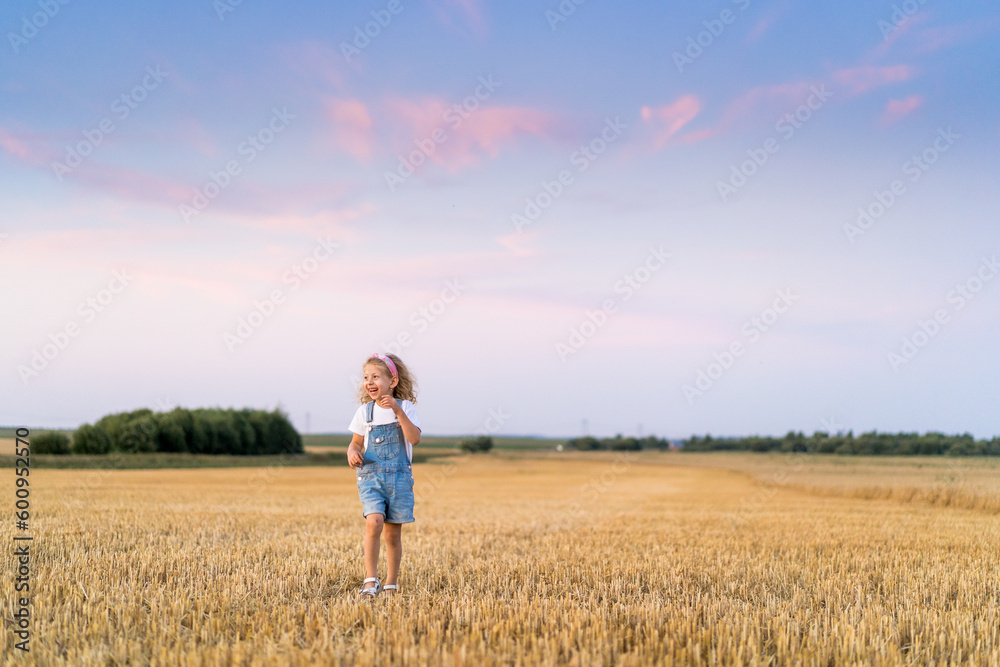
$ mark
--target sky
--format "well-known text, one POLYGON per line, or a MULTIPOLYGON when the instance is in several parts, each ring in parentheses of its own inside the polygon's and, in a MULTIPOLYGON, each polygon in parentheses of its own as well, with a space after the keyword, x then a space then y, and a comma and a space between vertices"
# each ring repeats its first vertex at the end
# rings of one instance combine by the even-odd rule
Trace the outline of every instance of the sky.
POLYGON ((172 3, 11 0, 0 9, 0 293, 0 425, 75 427, 123 410, 210 407, 283 408, 301 432, 347 432, 364 360, 374 352, 395 351, 414 372, 424 434, 712 436, 880 430, 1000 435, 1000 236, 997 215, 1000 205, 1000 8, 990 3, 901 2, 797 3, 781 0, 682 2, 383 0, 348 3, 181 0, 172 3))

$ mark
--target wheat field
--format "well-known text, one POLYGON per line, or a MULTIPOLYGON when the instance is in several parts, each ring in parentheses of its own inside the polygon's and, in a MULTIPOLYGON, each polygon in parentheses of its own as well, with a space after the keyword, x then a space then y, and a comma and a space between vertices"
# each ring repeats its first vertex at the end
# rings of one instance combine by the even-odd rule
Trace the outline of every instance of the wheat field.
MULTIPOLYGON (((405 527, 400 597, 360 602, 362 521, 352 470, 341 468, 142 470, 32 470, 33 634, 30 655, 14 650, 12 633, 6 632, 3 665, 356 665, 415 664, 593 665, 706 664, 789 665, 1000 664, 1000 519, 989 507, 955 508, 890 493, 884 498, 815 492, 807 483, 766 483, 767 470, 736 471, 691 457, 565 454, 534 457, 479 455, 415 466, 418 521, 405 527)), ((4 584, 4 618, 11 621, 11 574, 4 584)), ((5 573, 14 572, 12 549, 5 549, 5 573)), ((3 497, 4 516, 12 516, 12 492, 3 497)), ((8 520, 1 528, 9 545, 14 534, 8 520)))

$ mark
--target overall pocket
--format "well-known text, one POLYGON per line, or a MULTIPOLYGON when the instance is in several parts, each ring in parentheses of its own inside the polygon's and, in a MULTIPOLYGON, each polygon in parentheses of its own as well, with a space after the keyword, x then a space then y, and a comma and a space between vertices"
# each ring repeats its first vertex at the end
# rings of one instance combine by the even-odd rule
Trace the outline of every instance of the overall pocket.
POLYGON ((375 436, 373 440, 373 444, 377 458, 384 461, 396 459, 399 455, 401 446, 400 437, 398 433, 384 432, 375 436))

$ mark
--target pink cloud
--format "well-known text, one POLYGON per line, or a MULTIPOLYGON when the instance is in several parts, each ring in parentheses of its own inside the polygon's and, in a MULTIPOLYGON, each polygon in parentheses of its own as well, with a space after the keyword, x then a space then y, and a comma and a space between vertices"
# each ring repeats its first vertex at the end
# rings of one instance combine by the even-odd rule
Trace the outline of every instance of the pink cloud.
POLYGON ((913 95, 901 100, 891 99, 888 103, 881 119, 883 123, 888 124, 894 123, 920 107, 924 103, 924 98, 919 95, 913 95))
POLYGON ((898 40, 911 31, 913 27, 927 20, 929 15, 925 12, 921 12, 903 21, 890 32, 887 33, 883 41, 867 55, 863 62, 873 62, 878 60, 884 56, 893 46, 898 40))
POLYGON ((748 33, 745 42, 748 44, 752 44, 758 41, 783 15, 787 13, 790 7, 788 4, 780 4, 774 6, 755 23, 748 33))
POLYGON ((523 107, 484 107, 471 111, 459 111, 439 99, 429 98, 418 101, 410 100, 393 100, 388 105, 389 112, 403 129, 397 136, 408 138, 395 142, 399 153, 404 155, 418 149, 418 144, 433 147, 427 160, 444 166, 452 172, 480 163, 484 155, 496 159, 504 147, 523 137, 550 138, 558 124, 556 116, 540 110, 523 107), (436 133, 443 141, 432 141, 436 133))
MULTIPOLYGON (((94 159, 88 159, 74 169, 61 174, 61 180, 74 183, 88 189, 111 194, 123 199, 148 203, 175 205, 191 197, 191 189, 179 183, 136 169, 131 169, 104 164, 94 159)), ((29 166, 45 170, 54 177, 53 162, 65 162, 65 148, 52 146, 59 141, 56 137, 40 135, 29 132, 21 132, 15 135, 0 128, 0 144, 8 153, 29 166)))
MULTIPOLYGON (((38 133, 28 130, 10 130, 0 127, 0 147, 23 164, 45 170, 54 175, 53 163, 57 162, 63 165, 67 164, 67 146, 77 146, 83 138, 79 133, 59 132, 38 133)), ((188 146, 202 155, 214 158, 219 152, 212 136, 197 119, 190 118, 178 119, 174 126, 160 136, 162 141, 172 147, 188 146)), ((98 162, 100 158, 96 156, 85 159, 82 165, 68 173, 63 173, 63 179, 82 182, 89 180, 93 182, 115 182, 127 178, 143 178, 125 169, 116 169, 104 166, 98 162)), ((95 153, 106 151, 108 146, 120 145, 118 134, 107 135, 95 153)))
POLYGON ((891 31, 886 28, 884 41, 870 53, 864 62, 873 62, 884 56, 897 41, 902 41, 904 45, 910 45, 912 52, 918 54, 933 52, 950 47, 956 44, 974 39, 982 35, 996 30, 1000 18, 970 22, 958 25, 935 27, 928 27, 918 30, 919 26, 928 22, 932 16, 927 12, 921 12, 905 18, 898 26, 892 27, 891 31))
MULTIPOLYGON (((91 272, 101 273, 124 266, 141 278, 136 288, 158 296, 178 294, 176 287, 198 294, 200 298, 231 304, 246 304, 250 296, 265 294, 273 288, 286 288, 281 281, 284 272, 310 254, 319 237, 341 244, 335 259, 324 264, 321 272, 310 278, 308 284, 319 286, 322 281, 336 290, 353 278, 365 279, 367 258, 353 258, 346 250, 360 235, 337 223, 340 211, 316 216, 317 220, 325 223, 321 228, 303 229, 293 224, 297 231, 309 232, 288 237, 285 243, 275 243, 267 232, 251 232, 258 235, 247 248, 235 252, 230 246, 233 242, 232 231, 221 227, 144 224, 141 220, 132 219, 127 227, 98 227, 34 231, 18 237, 19 253, 10 259, 13 266, 36 266, 40 258, 71 277, 91 272), (186 245, 203 250, 180 257, 171 248, 186 245)), ((81 209, 68 209, 65 220, 80 218, 81 209)))
POLYGON ((642 117, 648 123, 655 123, 661 128, 654 141, 657 150, 670 143, 688 144, 724 134, 742 122, 768 114, 779 115, 794 110, 795 106, 803 103, 818 90, 828 92, 837 101, 851 98, 880 87, 910 80, 914 75, 914 69, 908 65, 882 66, 862 66, 835 71, 826 80, 798 81, 753 87, 733 98, 726 106, 717 122, 711 127, 678 134, 681 129, 703 110, 699 99, 693 95, 686 95, 672 104, 658 109, 642 107, 642 117))
POLYGON ((959 25, 923 29, 917 35, 917 53, 932 52, 947 48, 959 43, 973 39, 982 35, 996 30, 1000 18, 992 18, 988 20, 967 23, 959 25))
MULTIPOLYGON (((335 264, 314 279, 316 286, 338 293, 349 293, 355 296, 362 294, 375 294, 384 297, 388 294, 398 295, 402 292, 438 296, 446 277, 457 277, 460 284, 466 284, 466 279, 473 276, 519 274, 521 270, 511 266, 512 254, 502 247, 487 250, 445 249, 434 252, 414 253, 411 249, 390 244, 366 234, 338 256, 335 264), (371 259, 375 255, 385 260, 377 276, 371 276, 371 259)), ((525 255, 537 255, 535 251, 525 255)), ((525 237, 533 236, 526 232, 525 237)))
POLYGON ((29 151, 28 147, 18 138, 12 135, 0 128, 0 147, 2 147, 9 153, 23 159, 27 158, 29 151))
POLYGON ((699 114, 702 108, 700 100, 694 95, 689 94, 680 98, 672 104, 656 108, 645 106, 641 107, 641 115, 644 121, 654 127, 655 133, 653 143, 655 148, 659 149, 666 145, 677 132, 699 114))
POLYGON ((324 210, 312 215, 301 215, 292 213, 272 215, 242 214, 233 214, 231 217, 238 226, 267 230, 304 232, 312 234, 327 233, 335 233, 340 240, 353 240, 358 236, 353 230, 353 223, 371 216, 379 210, 371 202, 363 202, 355 207, 335 210, 324 210))
POLYGON ((192 147, 200 154, 207 157, 215 157, 219 154, 219 150, 214 139, 209 131, 196 118, 189 118, 178 121, 177 135, 179 141, 192 147))
POLYGON ((46 263, 73 277, 74 284, 87 279, 90 273, 103 274, 119 268, 138 274, 140 265, 142 279, 137 285, 138 289, 161 291, 173 284, 188 288, 202 296, 214 296, 219 302, 237 302, 243 295, 234 276, 245 277, 238 267, 216 254, 186 257, 179 261, 176 257, 163 257, 157 249, 186 242, 201 248, 220 240, 196 227, 137 225, 134 220, 132 226, 125 228, 99 227, 80 229, 45 230, 25 235, 17 240, 21 252, 11 262, 28 266, 38 263, 39 258, 45 258, 46 263))
POLYGON ((487 35, 488 27, 483 12, 481 0, 444 0, 433 5, 438 20, 445 25, 451 27, 455 26, 454 17, 456 13, 460 15, 465 23, 472 31, 475 36, 481 39, 487 35))
POLYGON ((501 145, 509 138, 517 136, 532 136, 540 138, 547 138, 557 119, 551 114, 534 109, 519 107, 495 107, 485 109, 467 119, 454 133, 458 140, 456 143, 458 155, 469 155, 481 149, 495 158, 499 153, 501 145))
MULTIPOLYGON (((328 213, 314 215, 303 212, 319 211, 328 212, 339 207, 341 202, 355 198, 367 190, 368 184, 361 182, 339 181, 335 183, 327 182, 300 182, 285 184, 278 184, 267 179, 254 181, 244 180, 236 182, 205 211, 213 218, 234 226, 270 229, 299 229, 322 228, 324 220, 328 220, 328 213)), ((365 214, 371 211, 367 204, 361 204, 350 212, 337 210, 336 219, 353 219, 356 214, 365 214)), ((193 190, 189 190, 185 203, 190 203, 193 190)), ((176 210, 181 201, 174 201, 171 209, 176 210)), ((204 215, 191 220, 202 219, 204 215)))
POLYGON ((65 177, 85 187, 110 193, 119 197, 149 203, 175 205, 190 200, 192 189, 179 183, 137 170, 110 166, 92 162, 80 167, 65 177))
POLYGON ((334 64, 340 65, 345 62, 344 57, 340 50, 322 42, 311 40, 306 41, 284 49, 282 55, 284 61, 287 65, 289 70, 308 77, 318 79, 327 91, 341 89, 345 83, 344 75, 334 64))
POLYGON ((54 142, 52 138, 36 133, 28 131, 10 131, 0 126, 0 147, 7 153, 23 163, 33 167, 48 167, 52 160, 58 159, 58 152, 49 146, 54 142))
POLYGON ((913 77, 913 69, 908 65, 882 66, 880 67, 864 66, 839 70, 832 74, 833 81, 846 88, 851 96, 861 94, 870 90, 884 86, 909 80, 913 77))
MULTIPOLYGON (((605 347, 616 348, 630 346, 643 346, 660 347, 667 340, 673 348, 686 347, 703 347, 707 345, 726 345, 731 339, 731 333, 692 318, 681 318, 677 316, 630 313, 626 311, 615 315, 614 323, 592 340, 594 347, 605 347)), ((572 310, 567 308, 566 318, 572 318, 572 310)))
POLYGON ((906 65, 881 67, 863 66, 842 69, 832 73, 827 81, 801 81, 754 87, 742 94, 729 104, 716 130, 702 132, 708 135, 721 134, 742 119, 747 118, 762 109, 774 114, 789 113, 795 105, 803 103, 816 90, 829 92, 834 100, 847 99, 884 86, 909 80, 915 75, 913 69, 906 65))
POLYGON ((753 87, 733 100, 728 106, 723 115, 718 133, 726 130, 738 121, 747 118, 761 107, 766 107, 774 113, 778 113, 783 110, 787 110, 790 105, 800 103, 808 94, 811 83, 806 81, 753 87))
POLYGON ((386 104, 386 110, 392 124, 398 132, 399 137, 408 137, 399 141, 393 141, 397 149, 404 152, 414 147, 414 141, 421 141, 430 137, 435 130, 447 130, 449 126, 445 119, 450 107, 443 100, 436 98, 424 98, 419 100, 409 99, 391 99, 386 104), (407 146, 401 146, 402 141, 406 141, 407 146))
MULTIPOLYGON (((794 83, 760 86, 749 89, 734 99, 727 105, 718 122, 712 127, 688 132, 677 137, 674 143, 689 144, 723 134, 740 121, 751 118, 763 107, 772 109, 776 113, 794 103, 801 101, 808 94, 811 83, 807 82, 794 82, 794 83)), ((682 98, 670 106, 661 108, 658 113, 669 122, 657 144, 658 148, 662 146, 696 114, 701 110, 700 102, 693 94, 682 98), (685 112, 692 116, 685 119, 685 112)), ((643 107, 643 118, 649 120, 647 116, 656 117, 656 111, 643 107)))
POLYGON ((332 127, 332 141, 338 147, 363 162, 369 161, 372 156, 372 120, 367 107, 364 103, 356 99, 350 99, 344 100, 331 98, 325 101, 325 114, 332 127))
POLYGON ((534 247, 529 247, 530 243, 536 240, 541 232, 535 230, 531 231, 521 231, 519 230, 506 235, 495 237, 495 241, 518 257, 527 256, 538 254, 539 250, 534 247))
MULTIPOLYGON (((191 215, 190 221, 203 224, 207 217, 242 227, 278 228, 289 227, 306 229, 322 227, 323 216, 295 218, 302 211, 327 211, 338 202, 355 196, 367 188, 366 184, 341 181, 335 183, 306 181, 287 184, 276 184, 267 179, 253 181, 241 175, 233 180, 231 185, 201 213, 191 215)), ((160 208, 172 215, 179 215, 180 204, 191 206, 195 191, 205 186, 206 179, 183 182, 138 169, 110 166, 96 162, 85 163, 64 178, 93 193, 107 195, 111 201, 123 203, 134 202, 160 208)), ((358 212, 369 213, 363 205, 358 212)))

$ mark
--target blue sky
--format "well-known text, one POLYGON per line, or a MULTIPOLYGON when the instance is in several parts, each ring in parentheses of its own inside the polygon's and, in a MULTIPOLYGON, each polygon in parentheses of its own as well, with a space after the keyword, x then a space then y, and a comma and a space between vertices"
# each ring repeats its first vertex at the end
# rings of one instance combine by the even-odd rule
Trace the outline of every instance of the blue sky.
POLYGON ((0 176, 5 213, 0 224, 0 284, 6 318, 0 349, 0 423, 72 427, 116 410, 178 406, 284 406, 300 429, 345 431, 363 358, 394 348, 416 372, 425 433, 460 434, 497 426, 497 434, 579 435, 585 418, 591 434, 778 434, 794 430, 968 431, 982 438, 1000 434, 994 399, 998 393, 997 166, 1000 11, 983 3, 798 4, 780 1, 618 5, 589 0, 555 21, 561 3, 446 1, 269 4, 247 0, 225 12, 208 0, 165 5, 8 2, 0 12, 0 176), (365 27, 376 36, 345 51, 365 27))

